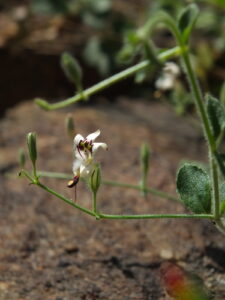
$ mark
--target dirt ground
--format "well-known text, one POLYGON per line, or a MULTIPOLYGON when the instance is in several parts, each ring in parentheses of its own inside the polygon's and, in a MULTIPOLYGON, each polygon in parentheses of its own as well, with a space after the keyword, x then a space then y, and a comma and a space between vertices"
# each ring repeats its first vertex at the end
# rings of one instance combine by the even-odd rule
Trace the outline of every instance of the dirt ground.
MULTIPOLYGON (((25 102, 8 111, 1 121, 0 130, 1 151, 0 160, 1 171, 0 206, 0 300, 40 300, 105 299, 110 300, 141 299, 166 300, 170 299, 166 293, 160 275, 161 264, 169 261, 181 266, 184 270, 200 277, 211 294, 218 300, 225 299, 225 239, 210 222, 202 220, 130 220, 125 221, 105 220, 97 221, 91 217, 80 212, 34 186, 29 185, 25 179, 18 179, 12 175, 18 172, 17 153, 19 147, 24 146, 27 132, 36 131, 38 135, 38 168, 45 171, 71 172, 72 158, 72 147, 71 142, 65 133, 65 117, 69 110, 49 112, 44 112, 31 102, 25 102)), ((185 159, 205 161, 204 140, 189 121, 176 116, 170 107, 158 103, 140 99, 130 102, 126 99, 120 99, 113 104, 103 100, 97 105, 78 106, 71 108, 76 124, 77 131, 85 135, 100 128, 102 133, 99 140, 108 143, 109 151, 99 153, 104 178, 130 183, 138 183, 140 178, 139 153, 140 144, 145 141, 151 145, 152 157, 149 181, 150 186, 175 194, 175 174, 180 161, 185 159)), ((99 194, 98 205, 100 211, 107 213, 183 213, 184 209, 181 204, 149 195, 146 200, 135 190, 103 186, 99 194)), ((67 180, 46 179, 42 181, 62 194, 72 198, 73 194, 66 186, 67 180)), ((90 194, 81 183, 78 189, 78 204, 91 208, 90 194)))

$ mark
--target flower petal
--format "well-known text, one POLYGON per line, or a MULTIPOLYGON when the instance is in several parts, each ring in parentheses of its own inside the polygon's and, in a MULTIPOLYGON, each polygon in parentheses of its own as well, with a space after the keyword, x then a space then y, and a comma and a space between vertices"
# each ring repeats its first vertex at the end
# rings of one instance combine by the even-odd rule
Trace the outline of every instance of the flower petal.
POLYGON ((164 69, 163 67, 163 72, 169 74, 170 74, 176 77, 180 74, 180 69, 178 65, 173 62, 167 62, 165 65, 164 69))
POLYGON ((103 150, 108 150, 108 147, 106 143, 94 143, 92 148, 92 152, 94 153, 100 148, 105 149, 103 150))
POLYGON ((90 134, 85 138, 89 141, 95 141, 95 139, 100 135, 100 131, 99 129, 95 132, 90 134))
POLYGON ((84 137, 82 135, 78 134, 74 137, 74 145, 75 147, 79 144, 81 140, 84 140, 84 137))
POLYGON ((91 164, 87 166, 83 165, 81 165, 80 170, 80 175, 81 177, 86 179, 91 175, 93 168, 93 164, 91 164))
POLYGON ((165 91, 166 90, 172 89, 174 84, 175 79, 173 75, 166 74, 168 75, 163 75, 162 77, 158 78, 156 82, 155 81, 155 85, 157 89, 165 91))
POLYGON ((82 164, 82 160, 76 159, 75 159, 73 163, 73 167, 72 168, 74 175, 78 175, 76 174, 78 173, 81 171, 78 172, 78 171, 82 164))
POLYGON ((88 152, 85 150, 80 150, 76 148, 75 150, 74 148, 75 152, 74 150, 75 159, 81 160, 82 162, 86 161, 89 157, 89 152, 88 152))

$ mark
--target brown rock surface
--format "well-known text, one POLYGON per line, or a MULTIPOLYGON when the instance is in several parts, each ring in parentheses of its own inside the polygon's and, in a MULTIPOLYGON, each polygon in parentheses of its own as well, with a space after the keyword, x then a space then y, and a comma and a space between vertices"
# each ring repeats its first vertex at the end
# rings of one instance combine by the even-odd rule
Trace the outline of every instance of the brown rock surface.
MULTIPOLYGON (((30 131, 36 131, 38 135, 38 169, 59 172, 71 172, 72 156, 72 145, 65 133, 64 123, 66 115, 65 111, 43 112, 32 103, 27 102, 11 109, 1 121, 0 132, 1 149, 0 162, 1 169, 0 228, 0 300, 44 300, 101 299, 114 300, 137 299, 170 299, 166 295, 160 279, 160 264, 168 260, 173 260, 186 270, 200 276, 209 290, 216 295, 216 300, 225 299, 225 237, 216 230, 210 222, 202 220, 136 220, 122 221, 104 220, 98 221, 78 211, 36 187, 28 185, 27 180, 5 177, 6 173, 14 173, 18 171, 17 158, 17 149, 25 144, 25 136, 30 131)), ((85 135, 99 128, 103 131, 99 140, 109 144, 109 151, 100 153, 104 178, 131 183, 138 183, 140 176, 140 172, 138 156, 140 144, 145 141, 151 145, 152 157, 149 185, 156 188, 175 194, 175 178, 176 170, 181 159, 187 159, 204 161, 206 157, 203 140, 189 122, 175 116, 171 109, 156 103, 150 104, 139 99, 135 102, 122 99, 115 104, 104 103, 94 106, 77 107, 72 108, 76 124, 77 131, 85 135)), ((146 201, 138 191, 103 186, 98 201, 99 210, 106 213, 145 213, 170 212, 181 213, 185 209, 179 204, 150 195, 146 201)), ((68 197, 73 197, 72 191, 66 188, 67 180, 41 179, 48 185, 68 197)), ((78 189, 78 203, 91 208, 89 191, 81 184, 78 189)))

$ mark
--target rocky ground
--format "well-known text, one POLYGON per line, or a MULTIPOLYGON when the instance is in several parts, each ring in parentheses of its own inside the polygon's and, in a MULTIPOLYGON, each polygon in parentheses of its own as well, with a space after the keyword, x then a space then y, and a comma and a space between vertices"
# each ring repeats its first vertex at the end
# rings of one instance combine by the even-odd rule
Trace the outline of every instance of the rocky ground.
MULTIPOLYGON (((105 220, 97 221, 64 203, 35 186, 29 185, 25 179, 18 180, 14 175, 18 172, 17 150, 24 145, 27 132, 36 131, 38 135, 38 167, 43 170, 61 172, 71 172, 72 156, 72 145, 65 132, 65 117, 69 110, 49 112, 43 112, 31 102, 25 102, 9 110, 1 121, 0 131, 1 149, 0 163, 1 167, 0 230, 0 300, 40 300, 105 299, 109 300, 142 299, 166 300, 170 299, 166 293, 160 275, 161 264, 170 261, 180 266, 186 271, 196 274, 203 280, 206 287, 217 300, 225 299, 225 240, 223 235, 218 232, 210 222, 202 220, 129 220, 125 221, 105 220)), ((175 174, 180 161, 186 159, 205 161, 204 142, 201 136, 189 121, 176 116, 170 108, 164 105, 139 99, 131 102, 126 99, 118 99, 115 105, 103 100, 97 105, 76 106, 71 109, 76 123, 76 130, 85 135, 99 128, 103 131, 98 141, 105 141, 109 146, 109 151, 99 153, 104 178, 135 184, 140 180, 139 153, 140 144, 145 141, 151 145, 152 156, 149 182, 150 186, 175 194, 175 174)), ((183 212, 184 208, 178 203, 150 195, 145 199, 135 190, 103 186, 100 192, 98 203, 99 209, 106 213, 131 213, 183 212)), ((68 180, 42 179, 45 183, 59 192, 71 198, 73 194, 66 186, 68 180)), ((81 183, 78 189, 78 204, 91 208, 89 191, 81 183)))

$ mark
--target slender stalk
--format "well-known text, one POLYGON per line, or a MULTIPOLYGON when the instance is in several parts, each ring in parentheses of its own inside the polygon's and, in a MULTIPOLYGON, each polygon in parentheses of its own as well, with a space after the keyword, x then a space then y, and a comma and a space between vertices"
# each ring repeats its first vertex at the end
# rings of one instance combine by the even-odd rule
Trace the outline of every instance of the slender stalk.
POLYGON ((91 211, 77 204, 66 198, 60 194, 51 189, 39 182, 37 182, 36 185, 48 192, 60 199, 67 203, 68 204, 92 216, 96 216, 94 215, 96 214, 91 211))
MULTIPOLYGON (((66 100, 52 104, 50 104, 44 100, 40 99, 36 99, 36 103, 46 110, 52 110, 61 108, 65 107, 89 97, 94 94, 126 78, 131 76, 137 72, 146 68, 150 66, 151 64, 150 60, 146 60, 142 62, 135 65, 108 78, 85 90, 66 100)), ((180 47, 175 47, 175 48, 167 50, 159 54, 158 57, 159 61, 163 62, 173 57, 178 55, 182 52, 180 47)))
MULTIPOLYGON (((193 218, 210 219, 214 219, 214 215, 210 214, 156 214, 140 214, 126 215, 124 214, 120 215, 97 213, 96 193, 93 193, 93 211, 92 211, 81 206, 75 203, 53 190, 38 181, 35 181, 24 169, 20 172, 25 175, 31 182, 31 183, 35 184, 44 190, 62 200, 68 204, 80 210, 85 213, 94 217, 97 219, 147 219, 176 218, 174 219, 183 218, 193 218)), ((220 226, 219 222, 217 226, 220 226)))
POLYGON ((72 175, 71 177, 71 174, 62 173, 54 172, 42 171, 38 171, 38 176, 42 177, 46 177, 60 179, 69 179, 67 180, 71 179, 72 175))
POLYGON ((36 164, 34 164, 33 167, 33 173, 34 179, 35 177, 37 181, 38 178, 37 173, 36 164))
POLYGON ((98 215, 101 220, 101 218, 104 219, 145 219, 172 218, 177 218, 175 219, 182 218, 193 218, 210 219, 214 219, 214 216, 210 214, 194 214, 190 215, 186 214, 152 214, 134 215, 121 215, 103 214, 101 213, 98 215))
POLYGON ((22 176, 23 175, 28 178, 31 183, 33 183, 33 179, 29 173, 23 169, 20 171, 19 177, 20 176, 22 176))
POLYGON ((35 184, 43 189, 48 192, 67 203, 68 204, 88 214, 97 218, 98 219, 147 219, 168 218, 195 218, 210 219, 214 219, 214 216, 210 214, 195 214, 191 215, 185 214, 146 214, 134 215, 119 215, 107 214, 97 213, 96 206, 96 197, 92 199, 95 201, 93 202, 94 206, 93 205, 94 212, 87 209, 76 204, 70 200, 39 182, 35 183, 35 184))
MULTIPOLYGON (((218 168, 215 159, 216 150, 217 148, 215 140, 211 130, 209 120, 206 112, 202 93, 200 88, 198 82, 197 78, 192 68, 189 55, 187 51, 183 51, 181 54, 186 71, 187 76, 191 87, 192 92, 194 96, 196 105, 199 112, 201 118, 206 139, 208 143, 209 151, 210 168, 211 176, 213 187, 213 195, 211 204, 213 211, 215 219, 219 219, 219 208, 220 204, 219 193, 218 170, 218 168)), ((181 48, 183 42, 179 41, 181 48)))
MULTIPOLYGON (((120 187, 125 188, 129 188, 142 191, 143 190, 142 186, 138 185, 136 185, 124 183, 113 181, 103 180, 102 183, 108 185, 120 187)), ((150 188, 145 188, 145 192, 153 194, 162 198, 168 199, 174 201, 180 202, 181 201, 177 198, 167 193, 160 191, 156 189, 150 188)))
POLYGON ((213 136, 211 130, 208 118, 206 112, 203 100, 203 96, 201 90, 199 86, 198 81, 194 72, 191 65, 190 58, 188 53, 185 49, 181 52, 181 56, 183 59, 184 64, 186 69, 186 73, 188 78, 191 89, 196 101, 196 105, 200 115, 203 125, 205 135, 210 147, 212 154, 216 149, 216 144, 213 136))
MULTIPOLYGON (((108 185, 125 188, 129 188, 131 189, 143 191, 143 187, 139 185, 136 185, 124 183, 113 181, 106 180, 102 180, 102 183, 108 185)), ((164 192, 158 190, 153 188, 150 188, 146 187, 145 190, 145 192, 150 193, 159 197, 174 201, 180 202, 180 200, 174 196, 164 192)), ((62 179, 71 179, 71 175, 63 173, 47 172, 43 171, 39 171, 38 174, 38 176, 42 177, 46 177, 62 179)))
POLYGON ((97 212, 97 194, 98 193, 94 192, 92 194, 93 207, 93 211, 96 216, 98 215, 97 212))
POLYGON ((213 193, 212 210, 216 220, 219 219, 220 215, 220 208, 219 191, 219 185, 218 174, 218 170, 215 158, 214 157, 210 157, 211 168, 212 174, 213 189, 213 193))
POLYGON ((184 53, 182 56, 183 56, 187 69, 187 71, 192 88, 192 90, 195 96, 197 107, 200 113, 206 138, 208 142, 209 148, 209 155, 211 176, 213 187, 213 191, 212 204, 211 204, 215 218, 216 219, 218 219, 219 215, 219 208, 220 202, 219 195, 219 191, 218 172, 214 157, 216 149, 216 144, 210 128, 209 122, 205 109, 201 92, 196 78, 191 66, 189 55, 184 53))

